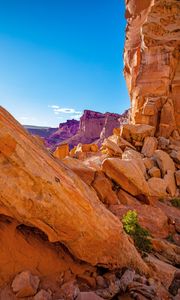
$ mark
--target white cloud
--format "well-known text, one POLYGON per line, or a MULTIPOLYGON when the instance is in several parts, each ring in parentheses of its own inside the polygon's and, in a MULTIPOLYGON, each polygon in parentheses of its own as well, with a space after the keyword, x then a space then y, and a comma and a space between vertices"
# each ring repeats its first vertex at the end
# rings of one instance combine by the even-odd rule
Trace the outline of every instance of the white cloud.
POLYGON ((58 109, 60 107, 57 105, 49 105, 47 106, 54 109, 58 109))
POLYGON ((73 108, 61 107, 57 105, 49 105, 48 107, 52 108, 53 111, 55 115, 71 114, 73 115, 73 118, 77 117, 75 118, 78 119, 82 114, 82 112, 80 111, 78 111, 73 108))

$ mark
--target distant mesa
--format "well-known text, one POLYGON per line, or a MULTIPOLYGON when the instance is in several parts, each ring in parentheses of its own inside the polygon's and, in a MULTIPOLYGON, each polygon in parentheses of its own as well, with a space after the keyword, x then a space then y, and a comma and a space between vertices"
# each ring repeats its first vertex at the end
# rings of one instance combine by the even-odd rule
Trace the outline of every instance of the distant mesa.
POLYGON ((58 145, 66 143, 69 144, 70 149, 82 142, 84 144, 96 143, 101 146, 102 141, 113 133, 113 129, 120 126, 120 124, 128 123, 128 109, 123 114, 109 113, 110 112, 102 113, 89 110, 84 110, 83 114, 79 121, 73 119, 59 124, 59 128, 54 128, 35 126, 24 126, 31 134, 41 136, 39 137, 44 138, 46 146, 52 150, 54 150, 58 145))

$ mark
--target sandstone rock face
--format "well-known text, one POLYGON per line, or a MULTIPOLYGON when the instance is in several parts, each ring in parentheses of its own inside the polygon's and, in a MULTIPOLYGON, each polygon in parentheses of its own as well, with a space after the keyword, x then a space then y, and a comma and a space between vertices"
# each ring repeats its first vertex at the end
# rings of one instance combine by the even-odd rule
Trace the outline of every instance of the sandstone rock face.
POLYGON ((69 155, 69 145, 67 144, 63 144, 59 146, 58 146, 54 152, 54 154, 53 152, 54 157, 61 159, 62 159, 69 155))
POLYGON ((93 265, 98 264, 111 267, 118 266, 134 266, 146 271, 146 267, 135 248, 122 229, 122 225, 118 219, 114 216, 101 204, 94 191, 87 186, 81 179, 66 166, 62 163, 53 159, 51 155, 48 155, 47 151, 39 146, 34 141, 20 125, 2 107, 0 110, 0 183, 0 212, 15 219, 18 223, 37 228, 46 234, 50 242, 60 242, 64 244, 74 256, 93 265))
POLYGON ((180 86, 180 64, 178 47, 180 39, 179 30, 179 23, 180 5, 179 1, 173 0, 148 0, 142 1, 126 0, 126 11, 127 25, 124 58, 125 65, 124 72, 131 100, 131 122, 134 124, 147 124, 156 127, 156 134, 166 137, 176 134, 176 138, 179 138, 178 131, 180 134, 180 104, 179 100, 180 86))

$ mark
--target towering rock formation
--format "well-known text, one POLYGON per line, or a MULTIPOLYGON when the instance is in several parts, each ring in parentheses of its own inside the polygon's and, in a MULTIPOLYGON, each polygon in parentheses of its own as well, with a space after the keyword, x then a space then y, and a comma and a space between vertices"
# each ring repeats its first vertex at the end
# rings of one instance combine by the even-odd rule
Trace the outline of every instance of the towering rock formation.
POLYGON ((179 53, 180 37, 179 26, 180 4, 179 0, 145 0, 141 1, 131 0, 126 0, 126 13, 127 23, 124 59, 125 65, 124 72, 131 100, 131 122, 135 124, 148 124, 156 127, 156 135, 160 135, 166 137, 172 136, 177 139, 180 133, 180 103, 179 99, 180 89, 180 66, 179 53))
POLYGON ((127 123, 128 117, 128 111, 125 111, 122 115, 108 112, 103 114, 103 113, 87 110, 85 110, 84 113, 80 119, 79 129, 76 135, 73 136, 65 141, 64 142, 68 143, 70 146, 70 148, 77 145, 79 143, 84 143, 82 144, 88 143, 88 144, 96 142, 97 143, 101 143, 104 139, 112 134, 114 128, 119 127, 121 123, 127 123))

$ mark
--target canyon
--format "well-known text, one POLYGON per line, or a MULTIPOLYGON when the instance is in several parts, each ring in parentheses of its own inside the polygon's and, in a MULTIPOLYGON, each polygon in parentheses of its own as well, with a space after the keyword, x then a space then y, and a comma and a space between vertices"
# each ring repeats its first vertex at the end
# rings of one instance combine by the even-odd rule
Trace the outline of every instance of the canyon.
POLYGON ((178 18, 180 7, 179 1, 171 0, 146 0, 142 1, 126 0, 126 13, 127 23, 124 56, 124 72, 131 100, 131 109, 123 114, 101 113, 85 110, 80 121, 70 120, 59 125, 58 129, 42 129, 27 128, 31 134, 16 121, 4 108, 0 107, 0 242, 0 300, 15 300, 19 299, 40 300, 101 300, 105 299, 120 300, 178 300, 180 295, 180 169, 179 88, 180 84, 178 47, 180 39, 178 32, 178 18))

